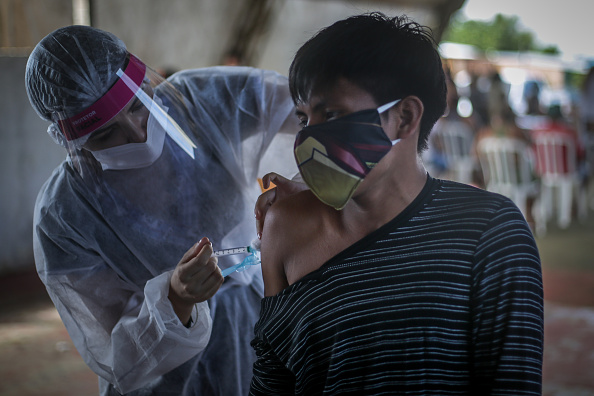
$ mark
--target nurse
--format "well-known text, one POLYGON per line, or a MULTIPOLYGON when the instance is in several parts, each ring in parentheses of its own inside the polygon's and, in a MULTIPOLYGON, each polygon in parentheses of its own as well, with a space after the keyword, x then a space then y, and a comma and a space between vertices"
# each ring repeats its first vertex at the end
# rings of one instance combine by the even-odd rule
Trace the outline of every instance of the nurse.
POLYGON ((84 26, 70 26, 53 31, 36 46, 27 62, 25 83, 30 102, 40 117, 51 122, 47 133, 68 152, 65 160, 57 167, 38 195, 34 217, 34 251, 37 270, 75 345, 89 367, 99 376, 100 394, 247 394, 255 355, 250 346, 262 291, 261 269, 255 267, 222 279, 221 270, 240 262, 241 257, 212 258, 212 249, 246 245, 257 236, 253 228, 253 206, 259 192, 257 177, 259 161, 274 135, 280 131, 295 132, 294 107, 290 98, 286 78, 273 72, 245 67, 217 67, 182 71, 165 80, 130 52, 122 41, 106 31, 84 26))

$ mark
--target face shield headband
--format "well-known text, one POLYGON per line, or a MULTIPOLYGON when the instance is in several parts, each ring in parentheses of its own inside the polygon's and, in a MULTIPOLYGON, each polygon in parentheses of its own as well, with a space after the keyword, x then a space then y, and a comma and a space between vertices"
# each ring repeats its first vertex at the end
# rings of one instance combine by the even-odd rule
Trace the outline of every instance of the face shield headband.
MULTIPOLYGON (((58 124, 66 139, 70 143, 84 144, 89 134, 102 127, 121 111, 130 101, 134 96, 136 91, 130 90, 129 86, 120 78, 113 85, 103 96, 92 105, 78 114, 68 118, 58 120, 58 124)), ((128 61, 124 72, 135 85, 139 87, 143 80, 146 73, 146 65, 133 55, 129 53, 128 61)))
POLYGON ((124 70, 120 69, 115 73, 120 77, 109 90, 95 103, 80 113, 74 116, 57 120, 69 147, 81 148, 95 130, 99 129, 112 119, 136 96, 147 109, 158 124, 190 157, 194 159, 194 151, 195 145, 172 117, 167 113, 167 109, 160 105, 140 87, 147 76, 147 68, 143 62, 133 55, 129 53, 129 60, 124 70))
POLYGON ((400 139, 391 141, 385 133, 381 125, 380 114, 397 104, 401 100, 396 100, 378 108, 359 111, 333 120, 303 128, 296 137, 294 149, 295 158, 300 172, 303 179, 310 189, 322 202, 339 210, 343 208, 355 192, 358 186, 373 168, 391 149, 400 139))

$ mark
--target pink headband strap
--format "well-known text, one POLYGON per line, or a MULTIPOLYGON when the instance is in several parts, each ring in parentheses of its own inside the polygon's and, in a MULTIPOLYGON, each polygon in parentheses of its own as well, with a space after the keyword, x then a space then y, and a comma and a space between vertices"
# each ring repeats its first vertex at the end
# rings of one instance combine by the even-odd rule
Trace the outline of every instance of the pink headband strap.
MULTIPOLYGON (((80 113, 72 117, 58 121, 60 128, 69 142, 82 137, 102 127, 122 110, 134 96, 136 94, 119 78, 110 89, 98 100, 92 105, 80 113)), ((129 61, 124 72, 139 88, 145 76, 146 68, 143 62, 130 53, 129 56, 129 61)))

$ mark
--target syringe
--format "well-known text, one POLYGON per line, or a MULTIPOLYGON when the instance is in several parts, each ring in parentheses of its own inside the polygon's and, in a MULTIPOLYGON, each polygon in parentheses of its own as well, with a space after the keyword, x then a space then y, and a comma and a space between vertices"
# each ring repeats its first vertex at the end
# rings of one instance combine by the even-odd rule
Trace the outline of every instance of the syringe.
POLYGON ((247 247, 241 247, 231 248, 214 251, 212 255, 217 257, 245 253, 252 253, 256 251, 257 250, 250 246, 245 246, 247 247))
POLYGON ((239 254, 244 253, 250 253, 259 252, 260 248, 261 241, 258 239, 254 239, 249 246, 238 247, 218 250, 213 252, 212 256, 218 257, 222 256, 239 254))
POLYGON ((256 265, 260 264, 260 241, 257 239, 251 242, 253 243, 250 246, 231 248, 214 251, 212 255, 216 257, 239 254, 244 253, 252 253, 247 257, 240 263, 232 266, 222 271, 222 275, 225 277, 233 272, 237 271, 239 272, 245 270, 246 266, 256 265))

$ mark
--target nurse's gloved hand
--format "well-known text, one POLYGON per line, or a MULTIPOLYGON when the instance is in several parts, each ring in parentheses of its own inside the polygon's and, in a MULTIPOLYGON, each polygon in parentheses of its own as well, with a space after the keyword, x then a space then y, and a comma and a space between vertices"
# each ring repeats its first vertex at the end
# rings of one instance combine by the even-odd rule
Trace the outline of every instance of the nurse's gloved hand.
POLYGON ((224 279, 217 264, 218 261, 216 257, 211 257, 213 251, 212 246, 208 238, 202 238, 200 241, 187 251, 174 270, 170 283, 169 295, 168 296, 175 312, 183 324, 187 324, 189 322, 194 304, 205 301, 210 298, 215 294, 222 284, 224 279))
POLYGON ((276 187, 265 192, 260 195, 256 203, 255 207, 256 229, 258 238, 261 238, 266 213, 269 207, 276 201, 304 190, 308 189, 307 185, 300 181, 290 180, 278 174, 272 172, 265 175, 262 179, 262 184, 265 189, 269 187, 270 183, 274 183, 276 187))

